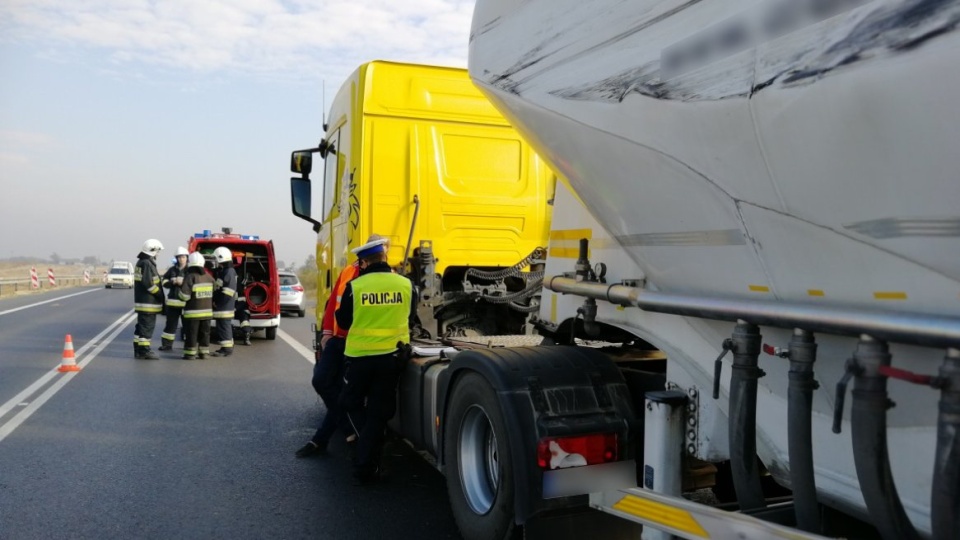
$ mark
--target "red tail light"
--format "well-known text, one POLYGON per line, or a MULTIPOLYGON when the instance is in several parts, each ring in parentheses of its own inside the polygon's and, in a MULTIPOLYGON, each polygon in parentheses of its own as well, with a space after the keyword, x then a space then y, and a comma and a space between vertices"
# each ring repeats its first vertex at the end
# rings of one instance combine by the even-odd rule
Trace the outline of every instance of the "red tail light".
POLYGON ((295 285, 291 288, 296 292, 304 292, 304 287, 300 285, 295 285))
POLYGON ((606 463, 618 461, 618 435, 614 433, 599 433, 587 435, 564 437, 552 437, 541 439, 538 444, 537 453, 538 466, 545 470, 606 463))

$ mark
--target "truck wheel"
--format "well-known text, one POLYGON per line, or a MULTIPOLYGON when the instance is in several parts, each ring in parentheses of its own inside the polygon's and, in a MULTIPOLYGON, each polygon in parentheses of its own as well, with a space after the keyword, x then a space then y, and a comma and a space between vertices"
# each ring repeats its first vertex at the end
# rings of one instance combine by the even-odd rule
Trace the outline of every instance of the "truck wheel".
POLYGON ((502 540, 510 537, 514 529, 514 483, 510 447, 500 405, 494 391, 483 377, 474 373, 468 373, 458 382, 452 392, 444 437, 444 450, 447 490, 453 514, 461 533, 466 540, 502 540))
POLYGON ((299 311, 298 309, 298 316, 301 318, 305 317, 305 311, 304 309, 300 309, 299 311))
POLYGON ((265 328, 266 339, 270 340, 274 340, 276 339, 278 327, 274 326, 275 327, 269 327, 265 328))

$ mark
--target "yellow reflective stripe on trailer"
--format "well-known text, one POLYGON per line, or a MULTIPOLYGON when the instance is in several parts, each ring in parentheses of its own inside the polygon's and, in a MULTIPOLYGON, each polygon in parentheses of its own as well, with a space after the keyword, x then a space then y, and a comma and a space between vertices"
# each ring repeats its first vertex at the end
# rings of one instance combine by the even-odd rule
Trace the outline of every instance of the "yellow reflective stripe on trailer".
MULTIPOLYGON (((579 240, 582 239, 592 240, 592 229, 566 229, 564 230, 555 230, 551 231, 549 237, 548 256, 552 258, 562 258, 579 259, 579 240)), ((590 252, 588 247, 588 258, 590 252)))
POLYGON ((754 539, 758 540, 773 539, 806 540, 825 539, 824 537, 756 518, 742 513, 726 511, 693 502, 681 497, 674 497, 640 488, 631 488, 590 494, 590 506, 607 513, 684 538, 693 539, 719 539, 736 538, 746 540, 754 539))
POLYGON ((703 529, 690 513, 668 505, 626 494, 620 501, 613 505, 613 509, 633 515, 651 522, 667 526, 671 530, 686 532, 696 538, 710 538, 709 534, 703 529))

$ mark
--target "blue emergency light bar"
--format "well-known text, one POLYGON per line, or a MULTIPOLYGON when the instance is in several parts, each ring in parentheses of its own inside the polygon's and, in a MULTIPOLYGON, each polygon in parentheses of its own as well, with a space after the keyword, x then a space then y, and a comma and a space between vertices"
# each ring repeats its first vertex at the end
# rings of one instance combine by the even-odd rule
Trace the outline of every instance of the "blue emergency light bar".
MULTIPOLYGON (((194 238, 210 238, 214 236, 211 230, 205 230, 198 233, 194 233, 194 238)), ((259 235, 238 235, 240 239, 245 240, 259 240, 259 235)))

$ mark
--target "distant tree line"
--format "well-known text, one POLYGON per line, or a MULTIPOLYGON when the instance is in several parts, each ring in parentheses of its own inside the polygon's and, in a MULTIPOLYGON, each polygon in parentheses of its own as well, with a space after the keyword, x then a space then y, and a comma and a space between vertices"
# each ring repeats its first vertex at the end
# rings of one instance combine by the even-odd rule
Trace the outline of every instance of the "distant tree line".
POLYGON ((31 256, 17 256, 0 259, 0 261, 17 264, 45 264, 50 263, 54 265, 73 265, 80 264, 90 266, 97 266, 103 264, 97 256, 87 256, 80 258, 63 258, 54 251, 47 259, 31 256))

